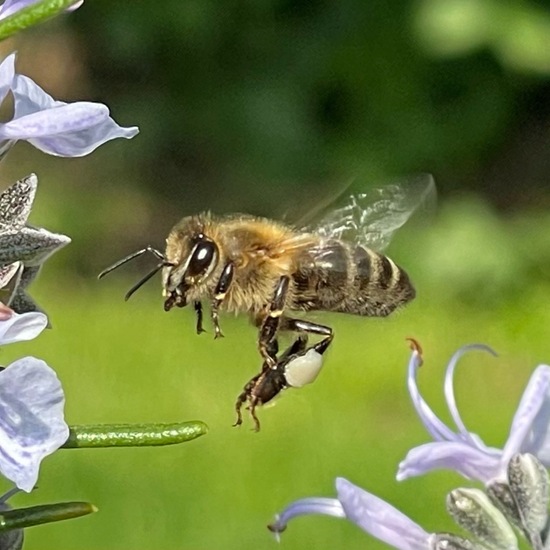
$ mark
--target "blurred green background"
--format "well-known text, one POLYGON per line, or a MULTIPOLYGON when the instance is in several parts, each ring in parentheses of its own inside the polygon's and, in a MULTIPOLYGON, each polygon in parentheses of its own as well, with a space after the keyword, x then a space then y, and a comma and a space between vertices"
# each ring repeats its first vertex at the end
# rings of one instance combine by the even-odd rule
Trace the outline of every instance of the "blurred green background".
MULTIPOLYGON (((101 509, 94 517, 27 530, 27 549, 120 548, 273 548, 275 544, 265 526, 286 503, 304 496, 334 496, 334 477, 343 476, 390 501, 431 531, 454 530, 443 509, 446 491, 466 483, 451 473, 440 472, 398 484, 394 480, 397 464, 411 447, 428 440, 412 411, 404 381, 409 353, 404 337, 415 336, 426 350, 420 383, 431 404, 447 418, 442 396, 443 373, 448 358, 460 345, 480 340, 499 351, 499 359, 477 353, 467 357, 457 376, 458 399, 468 426, 494 445, 502 445, 519 396, 534 366, 548 359, 550 244, 550 49, 550 6, 544 2, 472 0, 359 1, 167 1, 158 5, 140 0, 129 3, 90 0, 77 11, 1 44, 4 53, 18 49, 18 71, 29 75, 57 99, 107 102, 120 125, 139 125, 141 132, 134 140, 109 143, 86 159, 51 159, 19 143, 3 164, 3 186, 34 170, 41 180, 31 222, 70 235, 74 243, 50 261, 31 293, 48 312, 54 328, 35 341, 2 349, 3 364, 27 353, 42 357, 59 372, 67 393, 67 417, 70 423, 205 420, 211 433, 194 442, 173 448, 61 451, 45 461, 37 491, 12 499, 17 506, 61 500, 90 500, 101 509), (312 387, 286 393, 275 406, 261 410, 262 432, 232 428, 234 399, 258 367, 255 330, 244 319, 223 318, 224 340, 213 342, 211 333, 195 337, 193 311, 163 312, 159 288, 151 282, 126 305, 121 297, 151 263, 145 260, 98 283, 94 275, 116 259, 148 243, 162 248, 168 230, 180 217, 208 208, 218 212, 240 211, 277 217, 303 214, 351 180, 357 191, 420 172, 433 172, 439 188, 439 205, 431 217, 413 220, 397 236, 389 251, 414 279, 419 296, 411 306, 383 321, 319 313, 316 317, 333 326, 337 335, 321 377, 312 387)), ((282 537, 285 548, 385 548, 346 522, 317 517, 296 520, 282 537)))

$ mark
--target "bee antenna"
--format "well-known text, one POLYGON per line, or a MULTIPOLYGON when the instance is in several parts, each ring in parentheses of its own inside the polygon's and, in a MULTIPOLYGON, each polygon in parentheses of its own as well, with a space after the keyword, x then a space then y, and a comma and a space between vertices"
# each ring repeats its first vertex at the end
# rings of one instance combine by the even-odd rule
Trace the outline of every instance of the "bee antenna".
POLYGON ((139 281, 126 293, 125 298, 125 302, 142 286, 147 282, 161 269, 166 266, 171 266, 175 265, 169 262, 163 261, 157 265, 153 270, 146 275, 139 281))
MULTIPOLYGON (((166 263, 166 259, 164 255, 159 251, 151 246, 147 246, 147 247, 133 253, 118 261, 114 264, 108 267, 104 270, 98 275, 98 279, 102 278, 109 273, 125 264, 130 261, 148 252, 152 253, 157 259, 162 260, 163 264, 161 266, 166 263)), ((159 267, 157 270, 161 268, 159 267)))

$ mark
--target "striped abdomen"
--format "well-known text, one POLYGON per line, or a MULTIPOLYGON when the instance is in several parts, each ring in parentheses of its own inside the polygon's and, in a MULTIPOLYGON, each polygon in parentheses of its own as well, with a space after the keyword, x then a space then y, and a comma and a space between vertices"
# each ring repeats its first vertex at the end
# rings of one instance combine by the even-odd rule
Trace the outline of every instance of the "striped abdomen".
POLYGON ((294 285, 294 299, 291 308, 299 310, 320 310, 340 312, 366 316, 387 316, 398 307, 405 304, 414 298, 415 292, 407 274, 390 259, 369 249, 336 240, 330 240, 322 245, 304 252, 299 257, 296 271, 293 275, 294 285))

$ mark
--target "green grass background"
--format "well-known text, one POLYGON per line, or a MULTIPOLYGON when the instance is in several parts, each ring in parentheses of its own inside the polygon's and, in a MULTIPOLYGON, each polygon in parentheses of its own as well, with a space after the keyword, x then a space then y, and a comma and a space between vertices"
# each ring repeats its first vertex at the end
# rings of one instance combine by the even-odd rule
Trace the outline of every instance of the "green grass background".
MULTIPOLYGON (((464 213, 477 211, 457 204, 442 208, 442 213, 428 228, 403 232, 391 255, 408 268, 416 282, 418 297, 413 304, 387 319, 366 319, 334 314, 317 314, 334 328, 336 336, 318 381, 304 389, 285 392, 275 405, 260 410, 261 433, 253 433, 248 417, 242 427, 234 429, 234 402, 242 387, 259 367, 255 329, 243 318, 223 317, 224 339, 214 341, 211 333, 195 336, 193 312, 185 309, 164 313, 156 279, 125 304, 123 294, 136 279, 121 271, 106 279, 68 277, 58 257, 52 260, 32 289, 33 295, 48 312, 54 327, 34 341, 5 347, 0 351, 3 365, 27 353, 45 359, 59 374, 67 395, 66 416, 70 424, 109 422, 164 422, 199 419, 209 424, 209 434, 195 441, 170 448, 62 450, 44 460, 37 491, 12 498, 16 507, 65 500, 86 500, 98 505, 99 513, 86 518, 28 529, 26 549, 275 548, 275 543, 266 527, 277 511, 295 499, 310 496, 334 496, 334 478, 341 475, 388 500, 431 531, 457 530, 445 513, 444 502, 447 491, 470 484, 453 473, 439 472, 400 483, 395 482, 396 466, 410 448, 429 440, 412 409, 406 387, 406 371, 409 353, 405 337, 417 337, 424 349, 425 363, 420 373, 420 385, 428 401, 448 421, 441 388, 446 362, 463 343, 484 342, 499 352, 498 359, 476 351, 465 357, 456 375, 458 402, 467 425, 494 446, 503 444, 518 399, 534 366, 548 359, 547 329, 550 319, 544 250, 545 230, 537 234, 528 227, 546 227, 544 220, 534 217, 501 222, 484 211, 470 219, 464 213), (522 238, 523 231, 533 235, 529 241, 522 238)), ((345 521, 323 517, 296 519, 283 536, 283 548, 386 548, 345 521)))

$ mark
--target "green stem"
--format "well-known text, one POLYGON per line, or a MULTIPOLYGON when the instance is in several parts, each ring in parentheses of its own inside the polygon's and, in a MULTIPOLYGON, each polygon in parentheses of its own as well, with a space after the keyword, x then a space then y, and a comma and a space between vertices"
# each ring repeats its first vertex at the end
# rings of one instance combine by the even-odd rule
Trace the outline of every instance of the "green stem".
POLYGON ((42 22, 52 17, 65 10, 76 2, 74 0, 42 0, 13 14, 0 22, 0 41, 24 29, 42 22))
POLYGON ((97 511, 97 508, 92 504, 84 502, 65 502, 24 508, 0 512, 0 532, 32 526, 75 518, 90 514, 97 511))
POLYGON ((71 426, 68 440, 61 448, 93 448, 116 447, 157 446, 177 444, 192 440, 207 433, 208 427, 203 422, 197 421, 175 423, 139 424, 111 424, 71 426))

